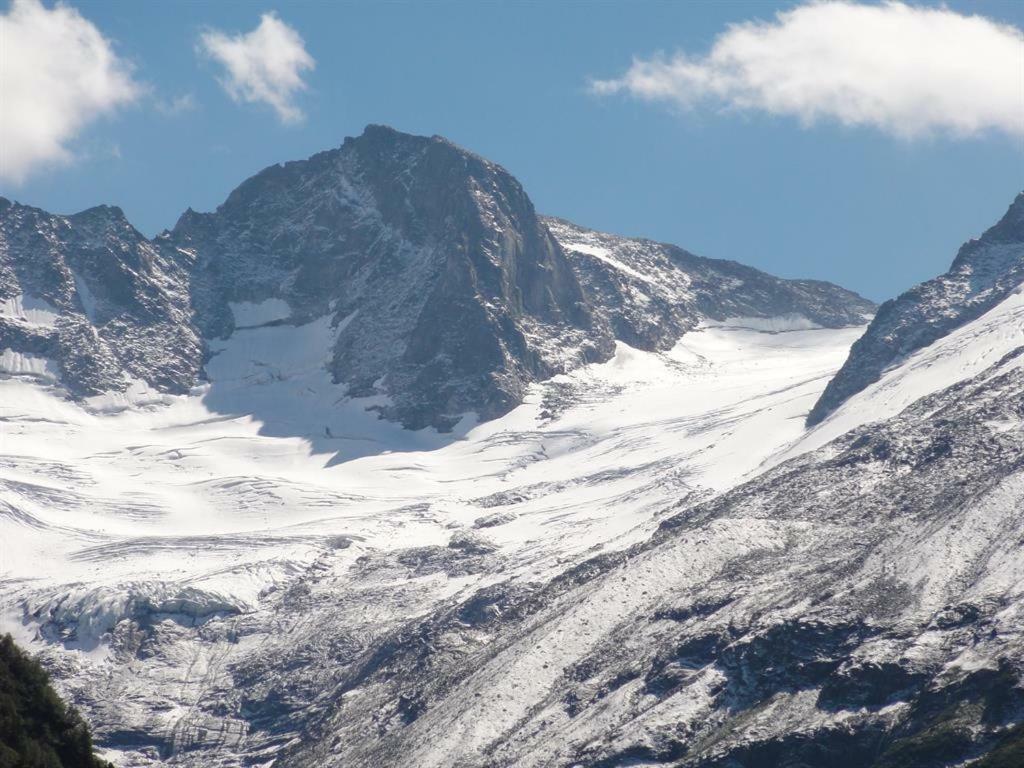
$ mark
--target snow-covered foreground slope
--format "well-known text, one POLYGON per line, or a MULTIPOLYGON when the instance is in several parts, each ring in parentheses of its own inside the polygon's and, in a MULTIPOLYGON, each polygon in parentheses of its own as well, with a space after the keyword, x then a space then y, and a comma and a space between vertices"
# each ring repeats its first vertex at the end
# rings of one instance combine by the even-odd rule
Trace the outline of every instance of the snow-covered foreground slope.
POLYGON ((627 549, 607 549, 543 582, 505 579, 408 622, 373 644, 349 671, 330 682, 341 706, 281 756, 283 764, 300 767, 397 765, 508 768, 615 768, 668 765, 678 768, 721 768, 793 765, 838 768, 947 768, 968 765, 1011 744, 1020 753, 1024 716, 1024 340, 1018 298, 1012 297, 918 353, 842 406, 818 429, 774 454, 754 477, 704 501, 681 494, 653 536, 627 549))
POLYGON ((298 327, 273 323, 273 307, 236 307, 254 325, 213 344, 208 384, 186 396, 159 395, 139 385, 125 395, 92 398, 81 407, 27 377, 0 380, 0 590, 4 627, 45 654, 66 688, 93 719, 100 740, 127 764, 162 761, 208 766, 242 764, 263 749, 269 755, 337 707, 326 681, 349 670, 361 650, 411 619, 498 581, 541 582, 594 554, 625 548, 648 538, 671 503, 716 495, 759 473, 763 461, 801 436, 803 418, 861 329, 761 332, 736 323, 689 333, 668 353, 641 352, 620 343, 613 359, 533 386, 522 407, 480 426, 469 415, 449 434, 407 431, 365 409, 385 402, 347 399, 325 370, 324 351, 345 327, 323 319, 298 327), (282 644, 304 658, 281 669, 282 644))

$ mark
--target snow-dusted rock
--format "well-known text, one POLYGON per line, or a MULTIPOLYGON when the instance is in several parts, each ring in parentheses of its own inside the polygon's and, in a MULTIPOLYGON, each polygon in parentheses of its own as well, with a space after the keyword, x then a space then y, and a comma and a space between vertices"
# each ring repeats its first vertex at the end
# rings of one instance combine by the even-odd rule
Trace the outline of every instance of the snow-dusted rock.
POLYGON ((867 332, 853 347, 849 359, 829 385, 808 417, 808 425, 817 424, 846 400, 879 379, 887 369, 960 327, 981 316, 1019 289, 1024 279, 1024 193, 1020 193, 1010 206, 1003 218, 980 237, 963 245, 948 272, 913 288, 880 306, 867 332))
POLYGON ((791 330, 799 328, 858 326, 867 321, 876 307, 856 294, 829 283, 809 280, 783 280, 735 262, 699 257, 676 246, 638 238, 628 238, 586 229, 559 218, 546 218, 547 226, 566 252, 599 317, 609 324, 617 339, 640 349, 668 349, 685 333, 701 323, 731 323, 764 330, 791 330))
MULTIPOLYGON (((58 216, 0 198, 0 347, 16 353, 48 360, 55 377, 75 397, 126 390, 134 379, 143 379, 166 392, 187 392, 199 375, 202 354, 200 341, 190 319, 188 263, 181 255, 147 240, 128 223, 120 209, 103 205, 71 216, 58 216)), ((19 373, 7 367, 6 373, 19 373)))
POLYGON ((967 312, 951 298, 944 306, 955 325, 901 357, 809 431, 803 421, 859 335, 868 303, 831 285, 779 280, 731 263, 701 259, 669 246, 599 233, 535 215, 518 185, 502 170, 447 143, 374 128, 336 150, 258 174, 213 214, 186 213, 174 232, 146 242, 109 209, 61 218, 4 202, 0 215, 0 360, 8 373, 0 381, 0 625, 38 653, 119 766, 520 767, 963 765, 1018 732, 1024 719, 1024 521, 1024 316, 1015 258, 982 260, 1001 297, 967 312), (134 347, 134 329, 189 343, 134 347))
POLYGON ((675 247, 592 232, 559 220, 539 218, 521 185, 506 170, 439 137, 410 136, 383 126, 369 126, 362 135, 306 160, 271 166, 243 183, 212 213, 185 212, 173 230, 148 241, 128 224, 118 208, 100 207, 71 216, 56 216, 3 200, 0 210, 0 347, 23 357, 9 357, 2 372, 45 377, 37 359, 51 360, 54 374, 74 396, 123 392, 139 380, 159 392, 181 394, 205 379, 204 364, 234 330, 276 326, 303 326, 326 318, 334 331, 317 357, 348 397, 376 399, 366 407, 411 429, 452 429, 470 412, 480 421, 503 415, 522 402, 530 384, 613 356, 617 339, 644 350, 666 350, 703 320, 794 315, 823 328, 859 325, 874 306, 854 294, 822 282, 781 280, 735 263, 702 259, 675 247))

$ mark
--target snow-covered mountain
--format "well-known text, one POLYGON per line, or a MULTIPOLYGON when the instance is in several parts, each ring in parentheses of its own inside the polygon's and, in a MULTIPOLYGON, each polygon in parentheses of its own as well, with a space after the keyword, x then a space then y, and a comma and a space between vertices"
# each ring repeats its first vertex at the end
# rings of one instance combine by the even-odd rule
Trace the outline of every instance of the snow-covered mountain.
MULTIPOLYGON (((892 359, 809 429, 804 422, 864 329, 871 304, 827 283, 779 280, 734 263, 701 259, 673 246, 603 234, 536 215, 520 187, 502 169, 444 142, 372 127, 342 148, 258 174, 212 214, 186 213, 175 229, 147 242, 111 208, 63 218, 6 202, 0 216, 0 352, 0 627, 39 654, 118 766, 268 767, 393 766, 960 766, 1017 738, 1024 720, 1024 520, 1024 289, 1014 259, 971 261, 1003 294, 980 310, 964 310, 950 291, 944 312, 962 318, 892 359), (58 340, 76 322, 109 356, 73 356, 58 340), (164 336, 143 355, 130 349, 143 332, 164 336)), ((900 333, 925 339, 908 316, 900 333)))
POLYGON ((164 239, 196 259, 193 295, 199 324, 205 337, 223 337, 240 324, 230 309, 231 302, 274 305, 280 312, 258 319, 301 323, 327 316, 339 331, 330 351, 330 372, 355 397, 387 394, 393 401, 381 411, 414 429, 429 425, 449 428, 470 410, 487 419, 506 412, 521 400, 525 384, 612 355, 613 341, 608 329, 597 322, 562 251, 534 213, 533 206, 517 181, 501 168, 442 139, 411 136, 380 126, 369 126, 363 135, 307 160, 271 167, 245 182, 212 215, 187 212, 164 239))
POLYGON ((567 254, 600 322, 610 327, 615 338, 642 350, 669 350, 683 334, 704 322, 726 323, 741 318, 744 324, 764 329, 831 328, 860 325, 870 319, 875 307, 857 295, 829 283, 809 280, 782 280, 739 263, 698 257, 674 245, 637 238, 627 238, 582 228, 562 219, 546 218, 545 223, 567 254))
POLYGON ((957 766, 1020 744, 1024 707, 1024 557, 1024 278, 1000 302, 923 346, 842 405, 818 426, 777 448, 754 470, 709 498, 680 492, 651 537, 627 547, 609 546, 545 579, 513 576, 414 618, 371 647, 337 681, 333 696, 344 704, 281 755, 287 765, 548 766, 857 766, 957 766))
POLYGON ((103 205, 71 216, 57 216, 0 198, 0 348, 5 350, 0 371, 34 375, 45 381, 59 382, 73 395, 86 396, 127 389, 134 381, 143 380, 164 391, 183 394, 194 384, 201 366, 201 344, 190 318, 188 291, 188 262, 176 252, 151 243, 128 223, 120 209, 103 205))
MULTIPOLYGON (((302 327, 275 326, 235 331, 211 362, 209 388, 138 407, 90 411, 33 382, 17 378, 1 382, 0 419, 0 603, 5 627, 44 657, 65 692, 89 715, 99 741, 121 765, 245 765, 265 763, 286 746, 324 737, 319 725, 358 695, 360 669, 423 621, 470 601, 466 617, 504 610, 485 598, 491 590, 536 589, 582 560, 644 542, 679 498, 709 498, 756 472, 766 457, 802 436, 802 419, 861 329, 768 331, 716 326, 689 333, 668 353, 649 353, 620 344, 613 359, 531 386, 525 403, 506 415, 461 433, 410 432, 365 412, 361 403, 336 405, 337 391, 315 354, 326 323, 302 327), (271 421, 214 410, 210 399, 219 381, 232 388, 234 403, 255 400, 271 421), (289 435, 318 427, 334 411, 333 437, 298 438, 289 435)), ((398 697, 380 712, 397 728, 404 717, 398 697)), ((417 765, 388 757, 376 765, 417 765)))
POLYGON ((913 288, 898 297, 881 305, 867 332, 853 347, 849 359, 827 388, 809 416, 808 424, 816 424, 850 397, 879 379, 885 370, 914 352, 981 316, 1016 291, 1024 280, 1024 192, 1015 199, 1002 219, 979 238, 963 244, 948 272, 913 288))
POLYGON ((675 247, 614 238, 538 217, 520 184, 501 167, 438 138, 411 136, 383 126, 369 126, 361 136, 303 161, 272 166, 246 181, 213 213, 185 212, 173 230, 148 241, 129 226, 118 208, 98 208, 65 218, 4 201, 0 207, 0 297, 47 302, 54 320, 47 332, 6 310, 0 340, 23 369, 56 364, 73 395, 128 389, 140 381, 161 392, 180 394, 203 378, 202 364, 235 329, 270 324, 299 326, 326 319, 332 330, 322 336, 327 369, 349 397, 378 399, 369 407, 407 427, 451 429, 468 412, 486 421, 519 405, 529 384, 613 356, 616 338, 642 349, 665 349, 704 319, 793 315, 827 328, 860 324, 874 305, 829 283, 782 280, 733 263, 698 258, 675 247), (595 257, 598 241, 625 260, 595 257), (562 240, 582 249, 567 257, 562 240), (635 263, 633 274, 614 267, 635 263))
MULTIPOLYGON (((681 492, 652 537, 627 549, 607 549, 544 580, 507 579, 417 617, 364 651, 352 671, 339 677, 332 696, 345 703, 282 757, 286 765, 547 766, 959 766, 1020 739, 1024 708, 1024 557, 1024 294, 1019 290, 991 312, 920 353, 917 372, 894 370, 875 387, 905 384, 923 369, 940 369, 930 382, 916 382, 921 397, 889 418, 855 427, 813 451, 802 436, 765 463, 776 467, 704 502, 681 492), (993 357, 975 365, 975 352, 995 347, 993 357)), ((887 395, 865 389, 862 402, 849 401, 833 418, 871 420, 870 411, 856 410, 887 395)))

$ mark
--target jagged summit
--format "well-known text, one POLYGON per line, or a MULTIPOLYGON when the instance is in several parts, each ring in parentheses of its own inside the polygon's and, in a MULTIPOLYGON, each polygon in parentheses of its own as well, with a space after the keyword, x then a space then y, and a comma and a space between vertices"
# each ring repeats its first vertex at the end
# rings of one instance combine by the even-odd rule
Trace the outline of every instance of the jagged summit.
POLYGON ((369 125, 361 135, 306 159, 270 166, 242 183, 212 213, 185 210, 173 229, 146 241, 114 207, 101 206, 63 218, 10 205, 0 208, 6 240, 4 263, 13 269, 0 289, 10 295, 60 296, 65 319, 104 343, 80 342, 84 358, 71 346, 58 349, 7 324, 0 341, 18 354, 31 354, 54 363, 52 375, 76 395, 123 389, 137 378, 165 391, 182 392, 202 378, 210 343, 256 321, 299 326, 328 317, 332 330, 319 355, 344 397, 371 397, 378 413, 412 428, 431 426, 446 430, 469 412, 488 420, 520 404, 530 384, 590 362, 610 359, 617 339, 645 350, 666 349, 702 321, 788 316, 813 325, 835 327, 859 324, 874 306, 854 294, 823 282, 782 280, 732 262, 703 259, 673 246, 605 235, 539 216, 519 182, 500 166, 441 138, 410 135, 385 126, 369 125), (32 263, 57 258, 61 277, 26 279, 32 263), (164 341, 145 341, 157 326, 164 341), (99 249, 107 256, 83 258, 99 249))
POLYGON ((24 204, 0 195, 0 212, 10 212, 14 210, 25 212, 34 212, 46 216, 51 216, 72 221, 85 221, 90 220, 103 221, 110 225, 118 225, 127 224, 131 226, 122 208, 116 205, 100 204, 69 214, 53 214, 37 207, 24 204))
POLYGON ((1000 221, 984 233, 981 240, 991 243, 1003 242, 1014 243, 1024 242, 1024 191, 1017 195, 1000 221))
POLYGON ((1001 302, 1024 283, 1024 192, 1015 198, 1004 216, 978 239, 969 241, 961 247, 948 272, 912 288, 898 297, 882 304, 864 336, 853 345, 848 360, 823 393, 808 417, 809 426, 819 423, 848 399, 878 380, 887 368, 982 315, 1001 302))
POLYGON ((386 395, 393 401, 383 412, 414 428, 430 425, 448 427, 468 410, 488 419, 518 404, 528 383, 589 361, 608 358, 613 348, 610 331, 597 323, 565 255, 541 223, 520 184, 502 168, 446 142, 372 126, 359 137, 303 161, 270 167, 240 185, 214 214, 187 214, 169 236, 176 247, 195 256, 193 292, 198 323, 206 336, 224 336, 233 330, 230 303, 284 300, 297 323, 330 313, 339 332, 326 360, 331 371, 353 396, 386 395))
POLYGON ((127 224, 131 226, 121 207, 113 205, 101 204, 83 210, 77 213, 68 215, 67 218, 73 220, 88 220, 92 219, 101 220, 113 224, 127 224))
POLYGON ((177 254, 146 239, 127 220, 119 207, 99 206, 68 216, 53 215, 36 208, 6 201, 0 208, 0 347, 7 350, 11 372, 60 383, 74 396, 87 396, 126 389, 135 380, 144 380, 166 392, 187 392, 200 372, 201 343, 190 321, 187 269, 177 254))

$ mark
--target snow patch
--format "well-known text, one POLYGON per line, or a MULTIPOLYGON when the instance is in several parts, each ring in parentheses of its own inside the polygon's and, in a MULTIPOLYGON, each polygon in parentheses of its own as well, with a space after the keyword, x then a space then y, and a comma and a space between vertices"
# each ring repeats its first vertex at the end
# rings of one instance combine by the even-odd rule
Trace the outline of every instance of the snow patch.
POLYGON ((46 382, 56 382, 59 377, 58 369, 55 363, 50 359, 32 354, 13 351, 9 348, 4 348, 0 354, 0 374, 5 374, 11 376, 25 376, 39 379, 46 382))
POLYGON ((72 271, 72 274, 76 288, 76 292, 85 314, 91 323, 95 323, 97 314, 97 301, 84 279, 76 272, 72 271))
POLYGON ((0 300, 0 317, 12 318, 37 327, 54 328, 60 313, 58 309, 45 300, 25 294, 20 294, 10 298, 0 300))
POLYGON ((591 256, 619 271, 641 281, 649 283, 652 282, 651 278, 612 257, 610 250, 604 247, 583 243, 569 243, 565 246, 571 250, 591 256))

